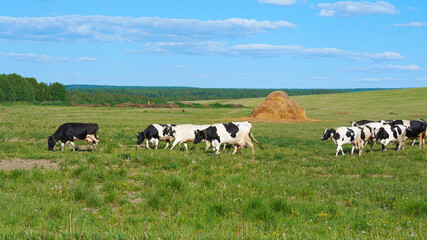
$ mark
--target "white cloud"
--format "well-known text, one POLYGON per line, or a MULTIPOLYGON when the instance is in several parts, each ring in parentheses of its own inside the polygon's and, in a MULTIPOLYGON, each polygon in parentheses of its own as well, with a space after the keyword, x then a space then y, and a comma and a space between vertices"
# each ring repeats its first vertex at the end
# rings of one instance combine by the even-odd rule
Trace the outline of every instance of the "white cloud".
POLYGON ((78 58, 75 60, 65 57, 52 57, 44 54, 42 55, 34 53, 10 53, 0 52, 0 56, 4 56, 13 59, 23 61, 38 63, 51 63, 79 61, 96 61, 96 59, 95 58, 83 57, 78 58))
POLYGON ((90 62, 97 61, 97 59, 88 57, 82 57, 78 58, 78 61, 83 61, 90 62))
POLYGON ((402 24, 404 23, 394 24, 395 27, 427 27, 427 23, 417 22, 408 22, 410 23, 402 24))
POLYGON ((422 69, 417 65, 394 65, 388 64, 390 65, 378 65, 367 67, 363 67, 349 68, 349 70, 361 71, 362 72, 380 72, 399 71, 419 71, 422 69))
POLYGON ((399 80, 399 79, 388 77, 385 77, 381 78, 364 78, 357 81, 368 82, 372 82, 387 81, 394 81, 399 80))
POLYGON ((193 39, 211 39, 247 36, 257 33, 271 30, 297 27, 293 24, 286 21, 258 21, 253 19, 231 18, 223 20, 208 20, 204 21, 195 19, 179 19, 152 17, 144 17, 138 18, 128 17, 94 16, 68 15, 67 16, 45 17, 12 17, 0 16, 0 39, 7 40, 44 41, 65 41, 88 42, 122 42, 186 40, 193 39))
POLYGON ((315 6, 321 10, 316 16, 331 17, 352 17, 361 15, 380 14, 397 14, 400 12, 395 9, 395 7, 393 4, 383 1, 372 2, 366 1, 361 1, 357 2, 353 1, 343 1, 335 3, 320 3, 315 6))
POLYGON ((283 5, 287 6, 296 4, 296 0, 259 0, 259 3, 269 4, 278 5, 283 5))
POLYGON ((170 53, 175 53, 195 55, 215 55, 226 56, 249 57, 253 57, 257 58, 264 57, 276 57, 285 55, 289 55, 293 57, 310 58, 342 58, 356 60, 372 61, 393 60, 401 59, 405 58, 399 53, 394 52, 372 53, 360 53, 343 50, 335 48, 307 48, 297 45, 280 45, 258 44, 249 44, 228 46, 225 42, 218 42, 209 41, 205 42, 164 42, 150 43, 146 44, 142 50, 136 50, 128 49, 127 52, 138 53, 144 53, 148 52, 153 53, 161 53, 165 54, 170 53))
POLYGON ((414 7, 406 7, 406 9, 410 10, 417 11, 418 9, 414 7))
POLYGON ((54 58, 50 56, 46 55, 41 55, 34 53, 8 53, 0 52, 0 56, 3 56, 17 60, 23 61, 34 62, 44 62, 61 61, 59 62, 69 61, 69 59, 67 58, 62 57, 58 58, 54 58))
POLYGON ((417 78, 416 80, 423 81, 427 81, 427 77, 419 77, 421 78, 417 78))

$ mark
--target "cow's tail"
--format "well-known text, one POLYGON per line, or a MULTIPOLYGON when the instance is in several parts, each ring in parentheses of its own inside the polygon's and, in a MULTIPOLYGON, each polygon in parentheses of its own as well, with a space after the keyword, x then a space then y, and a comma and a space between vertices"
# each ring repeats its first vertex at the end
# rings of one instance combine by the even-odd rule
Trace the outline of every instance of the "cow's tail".
POLYGON ((261 143, 256 140, 251 131, 250 134, 249 134, 251 138, 255 141, 262 150, 264 150, 264 148, 261 144, 261 143))

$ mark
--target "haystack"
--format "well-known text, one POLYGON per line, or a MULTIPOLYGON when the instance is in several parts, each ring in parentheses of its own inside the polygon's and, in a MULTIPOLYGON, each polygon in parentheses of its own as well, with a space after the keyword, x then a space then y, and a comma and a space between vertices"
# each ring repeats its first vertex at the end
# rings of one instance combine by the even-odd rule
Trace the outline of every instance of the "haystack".
POLYGON ((255 119, 272 120, 283 120, 300 121, 304 121, 308 120, 306 113, 304 108, 298 106, 296 102, 288 97, 288 95, 283 91, 276 91, 269 94, 264 102, 260 103, 257 107, 255 107, 250 117, 255 119))

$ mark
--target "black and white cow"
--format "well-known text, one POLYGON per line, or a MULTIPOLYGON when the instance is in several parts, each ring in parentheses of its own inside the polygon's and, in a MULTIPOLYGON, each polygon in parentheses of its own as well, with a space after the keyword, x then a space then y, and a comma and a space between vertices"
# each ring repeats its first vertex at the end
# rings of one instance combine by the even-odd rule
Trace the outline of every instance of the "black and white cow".
POLYGON ((204 140, 211 143, 216 154, 220 154, 220 148, 221 144, 229 144, 234 145, 234 149, 233 154, 235 154, 238 148, 243 148, 247 143, 252 150, 252 154, 255 154, 254 147, 251 138, 263 149, 262 145, 254 138, 251 129, 252 125, 243 122, 241 123, 232 123, 218 124, 214 124, 203 130, 197 130, 194 132, 195 138, 194 143, 196 144, 204 140))
POLYGON ((74 141, 86 141, 89 143, 93 143, 93 150, 96 150, 99 140, 97 134, 99 129, 98 124, 94 123, 65 123, 60 125, 56 132, 48 138, 48 149, 51 151, 59 140, 61 143, 61 151, 63 150, 66 143, 70 142, 73 151, 75 151, 75 146, 74 141))
POLYGON ((425 148, 425 141, 426 133, 427 123, 422 120, 415 120, 411 121, 407 120, 393 120, 391 124, 397 125, 399 124, 408 127, 406 134, 406 138, 413 140, 412 146, 413 145, 414 145, 416 140, 418 139, 419 141, 419 146, 420 150, 423 144, 425 148))
POLYGON ((376 121, 366 120, 359 120, 361 121, 353 122, 349 122, 351 123, 353 127, 355 127, 369 123, 375 122, 376 121))
MULTIPOLYGON (((181 125, 172 126, 170 129, 169 135, 173 137, 175 139, 172 145, 171 150, 173 150, 176 145, 179 144, 180 149, 183 142, 186 151, 188 151, 187 141, 188 142, 194 142, 195 137, 194 132, 197 130, 202 130, 207 128, 211 125, 204 125, 184 124, 179 124, 181 125)), ((208 141, 206 144, 206 148, 209 148, 208 141)))
POLYGON ((360 128, 361 128, 361 137, 364 142, 364 144, 365 146, 368 142, 370 145, 370 149, 372 152, 372 149, 374 141, 374 137, 375 133, 385 124, 378 122, 372 122, 357 126, 360 128))
POLYGON ((340 150, 344 156, 345 155, 343 151, 342 146, 344 144, 350 144, 352 145, 351 156, 353 156, 354 150, 357 147, 359 150, 359 156, 361 155, 363 148, 363 142, 361 138, 361 129, 357 127, 340 127, 336 129, 325 129, 322 138, 320 139, 324 141, 330 138, 332 139, 337 146, 336 152, 336 156, 338 156, 340 150))
POLYGON ((169 147, 169 143, 174 139, 169 135, 170 129, 171 127, 176 125, 170 124, 150 124, 146 129, 141 132, 137 133, 138 140, 137 141, 137 145, 138 145, 142 144, 146 139, 146 145, 147 149, 150 149, 149 143, 154 143, 155 145, 155 149, 159 148, 158 147, 159 141, 166 141, 166 145, 165 148, 169 147))
POLYGON ((406 136, 407 128, 406 126, 398 124, 399 125, 389 124, 384 124, 383 126, 376 131, 374 129, 374 138, 376 142, 380 142, 382 146, 382 151, 387 151, 386 146, 390 143, 395 143, 396 145, 396 151, 403 150, 404 148, 404 141, 406 136))

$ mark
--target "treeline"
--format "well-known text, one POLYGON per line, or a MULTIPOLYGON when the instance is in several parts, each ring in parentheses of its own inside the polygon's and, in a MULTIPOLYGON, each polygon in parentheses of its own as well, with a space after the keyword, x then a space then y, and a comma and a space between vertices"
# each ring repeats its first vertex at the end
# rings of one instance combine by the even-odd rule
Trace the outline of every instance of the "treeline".
POLYGON ((84 88, 78 89, 69 90, 69 94, 70 100, 80 103, 95 103, 100 104, 104 100, 110 104, 125 99, 129 102, 136 103, 145 103, 149 101, 160 104, 173 101, 191 101, 204 100, 227 99, 252 98, 265 97, 273 91, 278 90, 283 90, 290 96, 335 93, 348 92, 344 90, 318 89, 234 89, 188 88, 140 89, 116 88, 99 88, 93 89, 84 88))
POLYGON ((24 101, 33 102, 43 102, 54 101, 63 104, 97 104, 113 106, 123 103, 134 103, 141 104, 154 103, 159 105, 174 102, 204 100, 227 99, 252 98, 265 97, 273 91, 278 90, 283 90, 290 96, 348 92, 348 90, 326 89, 225 89, 173 87, 130 87, 83 85, 74 85, 66 86, 57 82, 50 84, 39 82, 34 78, 30 77, 23 77, 14 73, 12 74, 0 74, 0 102, 24 101))
POLYGON ((0 74, 0 102, 24 101, 28 101, 32 102, 36 101, 40 102, 51 101, 66 101, 67 97, 67 91, 64 85, 56 82, 48 85, 48 84, 41 82, 39 84, 35 78, 27 77, 23 77, 17 74, 13 73, 14 74, 0 74))

